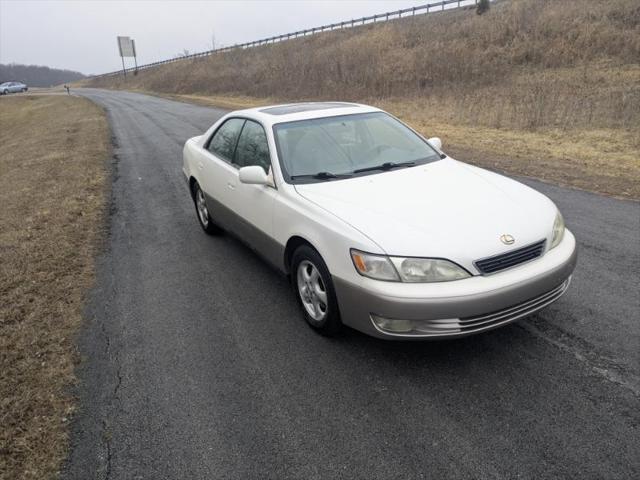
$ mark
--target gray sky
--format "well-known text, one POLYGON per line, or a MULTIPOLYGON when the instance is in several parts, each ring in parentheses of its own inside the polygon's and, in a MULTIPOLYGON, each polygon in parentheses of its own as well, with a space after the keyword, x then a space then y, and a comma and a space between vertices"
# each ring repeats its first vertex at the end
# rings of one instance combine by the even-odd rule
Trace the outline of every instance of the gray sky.
POLYGON ((173 1, 35 0, 0 0, 0 63, 12 63, 35 64, 80 71, 86 74, 106 72, 122 68, 116 42, 117 34, 135 38, 139 65, 172 57, 186 49, 192 52, 210 49, 213 34, 217 46, 239 43, 319 25, 432 2, 437 0, 327 0, 285 1, 281 0, 221 1, 173 1))

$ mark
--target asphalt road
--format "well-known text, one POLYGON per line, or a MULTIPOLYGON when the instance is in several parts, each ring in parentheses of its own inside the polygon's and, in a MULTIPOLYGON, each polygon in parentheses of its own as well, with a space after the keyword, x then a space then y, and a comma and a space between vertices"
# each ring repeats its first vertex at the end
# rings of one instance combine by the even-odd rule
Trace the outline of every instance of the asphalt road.
POLYGON ((239 242, 227 236, 212 239, 201 231, 180 169, 183 141, 207 129, 224 111, 130 93, 87 90, 82 93, 107 109, 114 135, 114 181, 106 251, 101 258, 80 346, 84 359, 79 368, 80 409, 73 423, 71 454, 63 477, 68 479, 315 478, 640 478, 640 204, 526 180, 556 201, 580 243, 580 259, 570 291, 560 301, 530 319, 490 333, 456 341, 429 343, 382 342, 352 331, 332 340, 314 334, 304 323, 285 279, 239 242))

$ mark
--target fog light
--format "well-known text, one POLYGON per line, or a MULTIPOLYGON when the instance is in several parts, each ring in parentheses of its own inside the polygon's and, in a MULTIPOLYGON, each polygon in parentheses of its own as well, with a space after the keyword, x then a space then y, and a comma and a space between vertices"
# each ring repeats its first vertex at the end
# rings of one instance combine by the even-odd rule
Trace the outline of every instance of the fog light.
POLYGON ((375 325, 381 330, 391 333, 407 333, 413 331, 413 323, 411 320, 395 319, 386 318, 382 317, 372 314, 371 318, 375 325))
POLYGON ((376 328, 384 333, 393 334, 406 334, 428 336, 438 336, 459 333, 463 330, 459 318, 441 319, 432 319, 414 320, 385 318, 371 313, 370 317, 376 328))

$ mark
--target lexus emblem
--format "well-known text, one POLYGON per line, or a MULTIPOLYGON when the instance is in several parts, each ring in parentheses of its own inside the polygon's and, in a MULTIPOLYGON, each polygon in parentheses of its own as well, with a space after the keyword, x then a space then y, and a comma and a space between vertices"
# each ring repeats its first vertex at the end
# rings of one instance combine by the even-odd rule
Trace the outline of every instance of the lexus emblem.
POLYGON ((515 242, 515 238, 512 235, 508 234, 504 234, 500 236, 500 238, 501 242, 506 245, 511 245, 515 242))

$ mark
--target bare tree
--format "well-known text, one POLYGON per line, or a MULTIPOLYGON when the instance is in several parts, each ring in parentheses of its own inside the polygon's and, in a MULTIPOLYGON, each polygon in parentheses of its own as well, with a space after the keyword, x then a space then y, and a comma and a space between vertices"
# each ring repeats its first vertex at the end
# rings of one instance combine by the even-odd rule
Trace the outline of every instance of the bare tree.
POLYGON ((479 0, 478 5, 477 3, 476 14, 481 15, 489 10, 490 6, 490 1, 488 0, 479 0))

